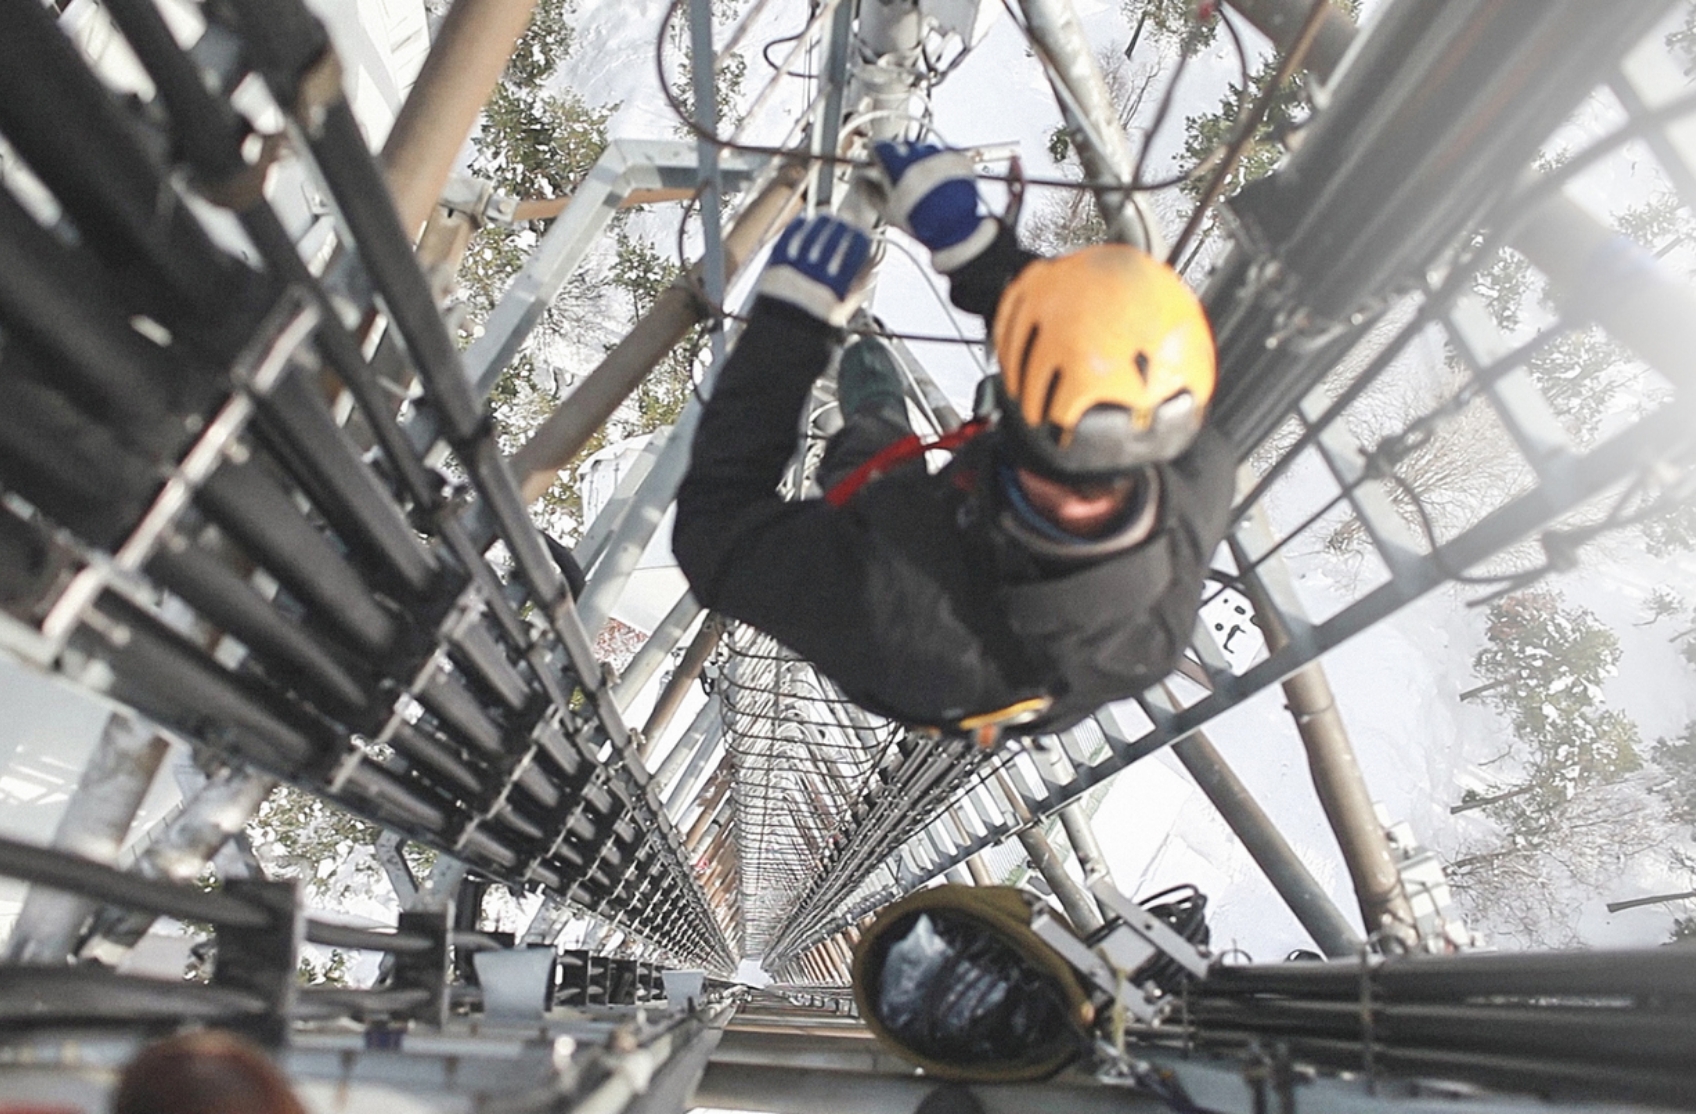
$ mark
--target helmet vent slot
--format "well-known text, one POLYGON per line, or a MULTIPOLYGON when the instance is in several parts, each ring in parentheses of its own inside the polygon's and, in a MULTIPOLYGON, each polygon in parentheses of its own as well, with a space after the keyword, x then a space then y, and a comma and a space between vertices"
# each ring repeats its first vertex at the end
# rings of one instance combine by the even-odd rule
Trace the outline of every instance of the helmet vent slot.
POLYGON ((1017 393, 1023 394, 1030 384, 1029 375, 1030 369, 1029 365, 1040 331, 1040 326, 1033 326, 1027 335, 1021 351, 1018 369, 1018 376, 1017 393))
POLYGON ((1056 368, 1049 381, 1045 392, 1040 420, 1042 422, 1048 422, 1057 395, 1060 387, 1062 378, 1060 369, 1056 368))

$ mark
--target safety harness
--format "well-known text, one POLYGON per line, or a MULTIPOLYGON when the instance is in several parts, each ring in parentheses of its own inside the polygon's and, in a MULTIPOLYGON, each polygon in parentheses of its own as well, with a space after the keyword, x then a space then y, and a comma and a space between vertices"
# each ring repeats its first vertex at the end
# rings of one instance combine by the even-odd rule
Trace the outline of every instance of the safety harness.
MULTIPOLYGON (((986 419, 976 418, 937 438, 927 441, 912 433, 889 444, 829 489, 823 497, 832 508, 841 508, 865 485, 901 465, 921 457, 931 450, 955 451, 990 427, 986 419)), ((984 750, 992 749, 1002 738, 1006 730, 1035 720, 1052 706, 1053 698, 1045 694, 1018 700, 1007 707, 965 718, 947 729, 928 728, 936 732, 964 736, 984 750)))
POLYGON ((926 441, 911 433, 886 446, 833 486, 824 496, 825 501, 834 508, 841 508, 866 484, 902 464, 921 457, 931 450, 954 451, 988 428, 986 419, 976 418, 933 440, 926 441))

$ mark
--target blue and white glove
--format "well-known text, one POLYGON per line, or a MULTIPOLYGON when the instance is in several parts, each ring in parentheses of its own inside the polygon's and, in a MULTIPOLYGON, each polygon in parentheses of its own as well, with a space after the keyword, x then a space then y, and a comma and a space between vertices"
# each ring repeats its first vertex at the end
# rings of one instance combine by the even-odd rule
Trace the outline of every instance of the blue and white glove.
POLYGON ((778 239, 757 285, 758 293, 793 304, 813 316, 838 327, 845 326, 864 296, 865 288, 856 284, 871 254, 871 240, 866 232, 832 215, 822 213, 793 221, 778 239))
POLYGON ((974 166, 963 153, 927 144, 902 142, 877 142, 873 149, 889 184, 884 217, 931 249, 933 264, 939 272, 950 273, 980 255, 997 238, 998 222, 981 214, 974 166))

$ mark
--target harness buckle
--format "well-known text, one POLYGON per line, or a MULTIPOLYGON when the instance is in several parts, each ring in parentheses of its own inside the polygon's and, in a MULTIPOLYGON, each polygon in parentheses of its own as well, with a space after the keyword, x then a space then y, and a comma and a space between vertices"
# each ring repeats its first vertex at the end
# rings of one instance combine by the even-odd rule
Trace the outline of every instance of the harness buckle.
POLYGON ((1020 726, 1033 722, 1053 706, 1053 698, 1045 694, 1020 700, 1001 709, 962 718, 956 728, 983 750, 990 750, 1001 740, 1007 728, 1020 726))

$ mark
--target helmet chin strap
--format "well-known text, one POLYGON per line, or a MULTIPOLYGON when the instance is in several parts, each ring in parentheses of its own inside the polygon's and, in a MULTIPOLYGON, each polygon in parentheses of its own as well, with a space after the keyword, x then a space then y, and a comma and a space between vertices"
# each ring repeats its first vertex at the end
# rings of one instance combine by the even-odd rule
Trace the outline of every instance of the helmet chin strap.
POLYGON ((998 418, 1003 404, 1005 390, 999 372, 982 377, 976 385, 973 404, 973 413, 975 417, 992 422, 998 418))

